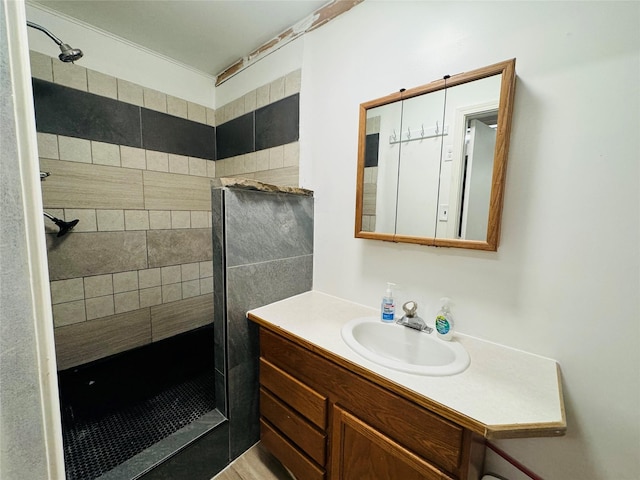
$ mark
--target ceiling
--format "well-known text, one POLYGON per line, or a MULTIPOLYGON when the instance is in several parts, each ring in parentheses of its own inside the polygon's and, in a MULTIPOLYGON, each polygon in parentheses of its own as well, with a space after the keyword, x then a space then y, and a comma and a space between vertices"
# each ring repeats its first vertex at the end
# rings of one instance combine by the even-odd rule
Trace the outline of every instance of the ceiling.
POLYGON ((215 76, 240 59, 302 20, 329 1, 327 0, 29 0, 31 5, 62 14, 177 61, 207 74, 215 76))

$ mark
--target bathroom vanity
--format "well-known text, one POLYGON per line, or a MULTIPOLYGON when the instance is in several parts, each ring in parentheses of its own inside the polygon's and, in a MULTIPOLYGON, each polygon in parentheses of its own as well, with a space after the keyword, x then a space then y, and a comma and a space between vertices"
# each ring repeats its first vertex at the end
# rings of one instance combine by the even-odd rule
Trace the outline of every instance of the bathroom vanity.
POLYGON ((260 326, 260 403, 261 441, 299 480, 384 478, 421 479, 475 479, 480 478, 485 446, 484 439, 563 435, 566 428, 558 365, 555 361, 462 335, 455 336, 470 354, 471 364, 463 373, 450 376, 424 376, 396 371, 372 362, 355 353, 343 342, 340 332, 343 325, 354 318, 377 315, 377 310, 321 293, 311 291, 248 312, 248 318, 260 326))

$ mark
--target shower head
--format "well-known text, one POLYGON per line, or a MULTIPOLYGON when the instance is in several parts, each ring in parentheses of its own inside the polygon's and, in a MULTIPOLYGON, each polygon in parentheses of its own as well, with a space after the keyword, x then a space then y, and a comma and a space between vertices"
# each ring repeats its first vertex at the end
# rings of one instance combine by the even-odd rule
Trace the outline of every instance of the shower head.
POLYGON ((66 222, 55 217, 46 212, 43 212, 43 215, 53 221, 60 229, 56 237, 61 237, 67 233, 75 227, 79 221, 78 219, 73 220, 69 222, 66 222))
POLYGON ((50 32, 45 28, 39 25, 29 21, 27 21, 27 26, 34 28, 41 31, 51 38, 59 47, 62 53, 59 55, 59 59, 64 62, 73 62, 79 59, 83 56, 83 52, 79 49, 75 49, 64 43, 58 38, 50 32))

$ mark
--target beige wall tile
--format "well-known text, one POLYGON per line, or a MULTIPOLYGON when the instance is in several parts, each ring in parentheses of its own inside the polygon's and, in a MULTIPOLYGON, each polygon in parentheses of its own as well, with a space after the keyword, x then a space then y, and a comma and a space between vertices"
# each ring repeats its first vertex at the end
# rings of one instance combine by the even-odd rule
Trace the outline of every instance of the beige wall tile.
POLYGON ((216 117, 215 110, 210 108, 206 108, 206 120, 207 125, 212 126, 216 126, 216 117))
POLYGON ((69 325, 86 321, 85 303, 84 300, 80 300, 53 305, 52 309, 53 313, 54 327, 59 327, 69 325))
POLYGON ((114 293, 119 293, 131 291, 138 290, 139 286, 138 277, 138 271, 131 271, 127 272, 113 273, 113 285, 114 293))
POLYGON ((124 214, 125 216, 125 230, 148 230, 150 226, 148 212, 145 210, 125 210, 124 214))
POLYGON ((114 308, 114 299, 112 294, 107 296, 106 296, 85 299, 85 304, 87 320, 91 320, 108 316, 113 315, 115 311, 114 308))
POLYGON ((244 98, 244 113, 251 112, 255 110, 256 110, 257 100, 257 94, 256 90, 254 90, 244 95, 243 100, 244 98))
POLYGON ((256 108, 260 108, 269 104, 270 102, 270 88, 269 84, 259 87, 256 91, 256 108))
POLYGON ((150 151, 146 151, 146 159, 147 169, 149 170, 167 172, 169 171, 169 165, 168 154, 164 152, 150 151))
POLYGON ((79 323, 55 329, 55 338, 58 369, 65 369, 150 343, 151 339, 151 333, 150 312, 148 308, 139 310, 92 321, 79 323))
POLYGON ((139 209, 144 209, 142 177, 142 172, 133 170, 127 170, 115 167, 42 159, 40 163, 43 170, 52 172, 52 176, 42 183, 43 204, 51 208, 99 208, 112 209, 116 208, 139 209))
POLYGON ((199 279, 200 283, 200 291, 202 295, 207 294, 209 294, 213 292, 213 277, 205 277, 207 278, 203 278, 199 279))
POLYGON ((59 159, 58 140, 58 135, 39 132, 37 133, 38 156, 44 158, 55 159, 59 159))
POLYGON ((143 88, 139 85, 133 83, 122 79, 117 79, 118 95, 118 99, 124 102, 140 106, 144 106, 143 88))
POLYGON ((147 232, 148 252, 149 267, 158 267, 212 260, 212 235, 210 227, 205 229, 173 230, 151 230, 147 232), (180 248, 175 247, 180 244, 180 248))
POLYGON ((143 171, 145 208, 149 210, 211 210, 211 180, 206 177, 200 177, 181 175, 175 175, 161 172, 143 171))
POLYGON ((299 69, 290 73, 285 76, 285 89, 284 93, 285 97, 292 95, 301 91, 301 70, 299 69))
POLYGON ((283 167, 299 166, 299 142, 293 142, 295 143, 285 144, 283 147, 284 151, 283 156, 283 167))
POLYGON ((82 278, 75 278, 66 280, 54 281, 50 282, 52 304, 56 304, 69 302, 77 300, 84 300, 84 283, 82 278))
POLYGON ((189 174, 192 175, 207 177, 207 160, 197 158, 189 157, 189 174))
POLYGON ((237 175, 243 173, 244 165, 244 155, 234 157, 226 159, 225 175, 237 175))
POLYGON ((173 283, 175 284, 162 285, 162 303, 168 303, 177 301, 182 299, 182 290, 181 283, 173 283))
POLYGON ((270 151, 267 149, 255 152, 256 162, 256 171, 261 171, 270 169, 269 168, 270 151))
POLYGON ((101 142, 91 141, 92 160, 94 164, 114 166, 118 168, 121 164, 120 159, 120 149, 118 145, 101 142))
POLYGON ((53 82, 53 76, 52 57, 33 51, 29 52, 30 57, 31 75, 36 78, 51 82, 53 82))
POLYGON ((140 308, 139 298, 139 294, 137 290, 133 291, 118 293, 114 295, 115 313, 117 314, 131 311, 136 310, 140 308))
POLYGON ((280 77, 269 84, 270 89, 269 98, 270 103, 283 99, 285 95, 284 91, 285 83, 285 77, 280 77))
POLYGON ((244 165, 243 172, 246 173, 252 173, 256 171, 257 169, 257 157, 256 152, 252 152, 247 154, 244 156, 244 165))
POLYGON ((187 104, 186 100, 181 99, 167 94, 167 113, 178 117, 188 119, 188 111, 187 104))
POLYGON ((147 260, 147 251, 146 232, 137 231, 127 232, 122 232, 100 232, 74 233, 65 236, 61 239, 51 235, 46 235, 48 258, 50 280, 58 280, 134 270, 148 269, 147 260))
POLYGON ((144 106, 149 109, 166 113, 167 111, 167 95, 161 92, 152 89, 144 88, 143 93, 144 106))
POLYGON ((125 146, 121 145, 120 148, 121 160, 121 164, 123 168, 129 168, 145 170, 146 166, 146 159, 145 150, 138 148, 125 146))
POLYGON ((156 287, 161 285, 161 268, 152 268, 138 271, 139 287, 141 289, 152 287, 156 287))
POLYGON ((182 282, 182 295, 183 299, 199 296, 200 294, 200 283, 199 279, 191 280, 190 281, 182 282))
POLYGON ((207 177, 211 178, 215 178, 216 176, 216 162, 212 160, 207 160, 206 163, 207 173, 207 177))
POLYGON ((208 219, 210 215, 208 211, 190 211, 191 219, 191 228, 208 228, 208 219))
POLYGON ((155 287, 143 289, 139 290, 139 294, 140 308, 143 308, 162 304, 162 288, 158 286, 159 287, 155 287))
POLYGON ((226 169, 227 162, 226 158, 225 160, 219 160, 215 161, 215 169, 216 177, 222 177, 226 176, 227 172, 227 167, 226 169))
POLYGON ((282 168, 284 167, 284 146, 278 146, 269 149, 269 168, 270 170, 282 168))
POLYGON ((171 229, 171 211, 150 210, 149 215, 150 229, 171 229))
POLYGON ((262 182, 280 186, 298 186, 299 178, 298 167, 287 167, 285 168, 256 172, 254 179, 262 182))
POLYGON ((202 262, 199 262, 199 277, 201 278, 212 277, 213 275, 213 262, 211 261, 206 261, 202 262))
POLYGON ((206 111, 204 106, 196 104, 192 102, 187 102, 187 113, 188 119, 197 122, 204 124, 207 122, 206 115, 206 111))
POLYGON ((181 278, 183 282, 194 280, 199 278, 199 263, 195 263, 185 264, 181 265, 181 278))
POLYGON ((91 144, 89 140, 71 137, 59 136, 58 139, 60 160, 85 163, 92 163, 91 144))
POLYGON ((113 280, 111 274, 107 274, 105 275, 100 275, 85 277, 84 280, 85 299, 109 295, 113 294, 113 280))
POLYGON ((103 73, 88 69, 87 71, 88 91, 91 93, 114 99, 118 99, 118 94, 117 79, 114 77, 103 73))
POLYGON ((213 321, 213 300, 211 295, 203 295, 173 303, 155 306, 150 308, 152 329, 153 341, 157 341, 190 330, 206 325, 213 321))
POLYGON ((124 218, 124 210, 97 210, 96 213, 98 230, 102 232, 113 231, 125 231, 124 218))
POLYGON ((174 283, 178 283, 182 281, 181 272, 181 265, 174 265, 172 266, 162 267, 161 269, 162 285, 172 284, 174 283))
POLYGON ((74 233, 83 232, 93 232, 97 231, 96 211, 93 209, 65 209, 65 217, 66 221, 70 221, 74 219, 80 220, 73 230, 74 233))
POLYGON ((176 229, 182 229, 191 228, 190 219, 190 211, 171 211, 171 228, 176 229))
POLYGON ((87 84, 87 77, 86 68, 70 63, 68 63, 57 61, 52 62, 53 68, 53 81, 57 84, 84 91, 88 91, 87 84))
POLYGON ((245 108, 244 99, 241 97, 232 101, 227 105, 229 118, 229 120, 239 117, 246 113, 245 108))
POLYGON ((189 158, 181 155, 169 154, 169 172, 179 174, 189 174, 189 158))

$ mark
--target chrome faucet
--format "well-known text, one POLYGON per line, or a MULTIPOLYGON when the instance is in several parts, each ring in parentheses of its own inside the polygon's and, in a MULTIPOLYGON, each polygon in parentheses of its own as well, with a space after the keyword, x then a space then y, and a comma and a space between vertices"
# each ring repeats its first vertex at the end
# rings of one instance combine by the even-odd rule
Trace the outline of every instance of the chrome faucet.
POLYGON ((431 327, 427 326, 424 320, 416 314, 418 306, 415 301, 407 301, 402 307, 405 313, 403 317, 396 321, 397 324, 401 325, 421 331, 423 331, 430 334, 433 330, 431 327))

